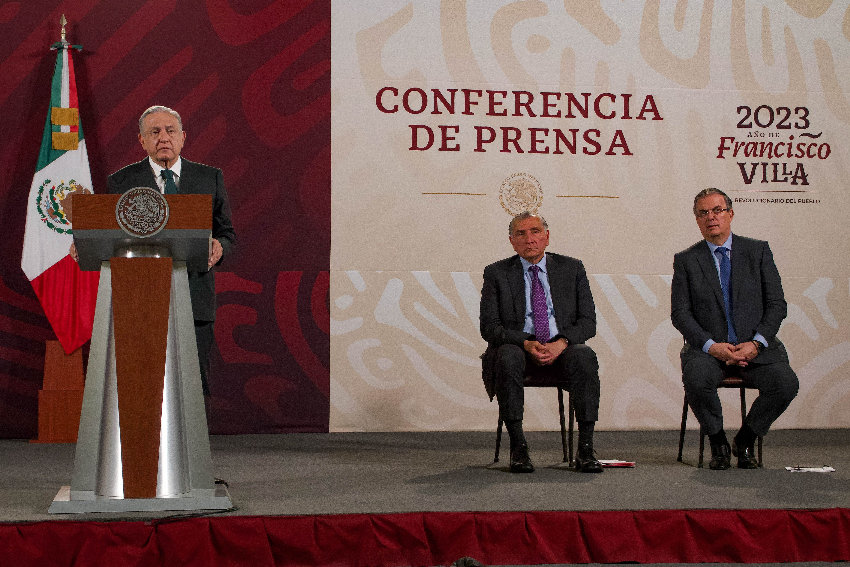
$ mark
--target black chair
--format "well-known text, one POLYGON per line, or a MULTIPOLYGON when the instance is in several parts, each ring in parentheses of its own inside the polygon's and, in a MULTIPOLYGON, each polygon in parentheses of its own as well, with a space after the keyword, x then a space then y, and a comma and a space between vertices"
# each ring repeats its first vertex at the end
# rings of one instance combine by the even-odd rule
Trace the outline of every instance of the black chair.
MULTIPOLYGON (((524 387, 556 387, 558 398, 561 436, 563 451, 563 462, 570 466, 574 466, 573 455, 573 439, 575 416, 574 408, 570 394, 556 376, 547 372, 537 372, 532 375, 527 375, 524 380, 524 387), (568 408, 569 422, 567 428, 563 395, 565 390, 568 394, 568 408)), ((496 443, 494 459, 493 463, 499 463, 499 458, 503 424, 503 420, 499 417, 496 435, 496 443)))
MULTIPOLYGON (((720 383, 718 388, 737 388, 740 392, 740 396, 741 418, 743 423, 746 417, 747 409, 745 392, 748 387, 745 374, 741 369, 735 368, 731 368, 727 371, 727 375, 720 383)), ((682 415, 677 462, 682 462, 683 449, 689 406, 685 395, 682 415)), ((700 430, 700 438, 698 468, 702 468, 704 459, 705 436, 700 430)), ((757 454, 758 466, 763 468, 763 440, 762 436, 758 436, 757 454)))

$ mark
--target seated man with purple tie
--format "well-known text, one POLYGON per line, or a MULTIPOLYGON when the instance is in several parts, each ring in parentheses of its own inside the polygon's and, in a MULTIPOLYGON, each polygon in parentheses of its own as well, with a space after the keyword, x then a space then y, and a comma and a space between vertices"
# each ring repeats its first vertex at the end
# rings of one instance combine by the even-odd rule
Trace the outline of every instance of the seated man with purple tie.
POLYGON ((208 263, 209 269, 203 272, 189 272, 188 277, 204 394, 208 397, 209 355, 214 340, 213 327, 216 311, 214 273, 213 267, 219 265, 235 246, 236 238, 231 219, 231 211, 221 169, 183 159, 180 154, 186 138, 178 112, 163 106, 152 106, 143 112, 139 120, 139 140, 148 157, 139 162, 125 166, 108 177, 108 193, 123 193, 135 187, 146 187, 157 188, 164 194, 212 194, 212 236, 208 263))
POLYGON ((555 372, 559 374, 571 395, 579 428, 579 440, 576 467, 580 472, 602 473, 602 467, 593 450, 593 434, 598 415, 600 387, 596 354, 585 342, 596 334, 595 305, 582 261, 567 256, 545 252, 549 239, 548 225, 543 217, 527 211, 514 217, 509 225, 509 241, 517 254, 485 267, 480 307, 480 333, 489 346, 483 357, 483 375, 489 394, 497 397, 500 415, 506 426, 510 440, 510 472, 529 473, 534 471, 523 429, 524 393, 524 378, 528 373, 555 372))
POLYGON ((708 188, 699 192, 694 199, 693 212, 704 240, 675 255, 671 295, 671 321, 684 337, 685 343, 681 351, 682 377, 687 400, 703 431, 709 438, 711 450, 710 470, 730 469, 732 455, 736 456, 738 468, 750 469, 759 467, 753 455, 754 442, 758 436, 763 436, 796 396, 799 386, 797 376, 791 368, 785 347, 776 335, 787 311, 780 277, 767 242, 740 236, 731 232, 731 223, 734 216, 732 200, 718 188, 708 188), (747 383, 760 390, 730 448, 724 429, 721 403, 716 388, 731 369, 744 371, 747 383))

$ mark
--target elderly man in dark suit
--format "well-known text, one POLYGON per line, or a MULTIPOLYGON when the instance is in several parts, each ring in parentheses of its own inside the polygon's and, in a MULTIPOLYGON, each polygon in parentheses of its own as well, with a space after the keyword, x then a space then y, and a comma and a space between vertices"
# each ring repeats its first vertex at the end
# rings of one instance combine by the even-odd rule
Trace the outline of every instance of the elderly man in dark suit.
POLYGON ((579 426, 579 444, 575 467, 582 472, 602 472, 602 466, 593 453, 593 433, 598 414, 600 388, 596 353, 584 343, 596 333, 595 307, 585 270, 581 261, 567 256, 545 252, 549 239, 548 223, 542 217, 525 211, 512 219, 509 228, 509 241, 518 254, 485 267, 480 307, 480 333, 489 344, 484 356, 485 382, 491 382, 498 401, 500 414, 508 430, 511 447, 510 472, 534 472, 522 426, 524 403, 523 381, 527 373, 556 372, 562 376, 572 397, 579 426))
POLYGON ((209 354, 214 340, 213 329, 216 307, 213 267, 220 264, 224 256, 231 252, 236 242, 235 232, 231 220, 231 212, 221 170, 182 158, 181 153, 186 137, 180 116, 175 110, 162 106, 153 106, 144 111, 139 120, 139 141, 149 157, 139 162, 128 165, 108 177, 108 193, 123 193, 135 187, 145 187, 158 188, 163 194, 210 194, 213 200, 212 236, 208 263, 209 269, 203 272, 189 272, 188 277, 204 394, 208 396, 209 354))
POLYGON ((687 400, 705 434, 709 436, 711 451, 710 468, 716 470, 728 469, 731 465, 730 453, 736 456, 738 468, 757 468, 753 450, 755 438, 766 434, 771 425, 789 405, 798 392, 798 380, 790 365, 785 347, 776 335, 787 310, 780 277, 767 242, 731 234, 731 224, 734 214, 731 198, 718 189, 708 188, 695 195, 693 211, 704 240, 675 255, 671 297, 671 317, 673 325, 683 334, 686 342, 681 351, 683 381, 687 400), (743 369, 749 383, 758 388, 759 393, 730 448, 723 426, 722 409, 716 387, 729 371, 743 369))

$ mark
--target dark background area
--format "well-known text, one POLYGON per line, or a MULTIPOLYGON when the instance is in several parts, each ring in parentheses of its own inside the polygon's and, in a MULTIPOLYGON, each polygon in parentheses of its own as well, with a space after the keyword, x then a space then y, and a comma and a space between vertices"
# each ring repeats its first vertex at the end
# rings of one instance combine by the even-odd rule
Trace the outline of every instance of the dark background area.
POLYGON ((329 407, 328 275, 330 242, 330 0, 205 0, 128 0, 120 3, 109 0, 29 1, 3 3, 0 10, 0 222, 6 236, 0 242, 0 437, 34 438, 37 424, 37 394, 42 382, 44 342, 54 337, 20 265, 26 206, 48 106, 56 53, 48 48, 60 38, 60 17, 67 16, 67 41, 83 48, 73 53, 82 125, 88 149, 94 192, 105 193, 107 174, 146 156, 137 139, 139 114, 150 105, 162 104, 180 111, 188 138, 182 154, 189 159, 222 168, 229 193, 238 240, 237 252, 219 268, 216 343, 213 356, 211 433, 239 433, 327 431, 329 407))

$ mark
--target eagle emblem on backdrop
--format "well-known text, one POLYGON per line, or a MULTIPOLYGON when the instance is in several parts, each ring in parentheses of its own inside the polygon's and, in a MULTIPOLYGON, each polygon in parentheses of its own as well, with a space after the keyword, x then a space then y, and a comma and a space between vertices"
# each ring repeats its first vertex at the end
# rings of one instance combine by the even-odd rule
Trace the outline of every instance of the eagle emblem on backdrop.
POLYGON ((62 234, 72 234, 71 218, 71 195, 76 194, 93 194, 92 190, 81 185, 75 179, 71 179, 66 183, 63 179, 56 185, 50 179, 46 179, 39 187, 36 197, 36 208, 42 222, 53 231, 62 234))
POLYGON ((500 186, 499 197, 501 205, 508 214, 514 216, 525 211, 536 213, 542 204, 543 194, 540 182, 533 176, 523 171, 512 175, 505 179, 500 186))

